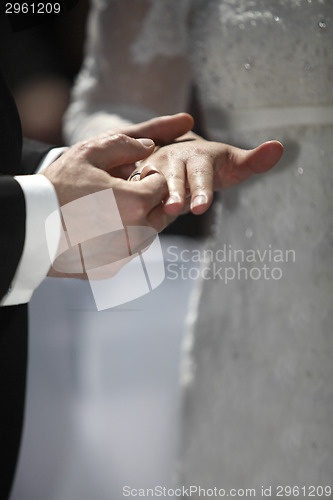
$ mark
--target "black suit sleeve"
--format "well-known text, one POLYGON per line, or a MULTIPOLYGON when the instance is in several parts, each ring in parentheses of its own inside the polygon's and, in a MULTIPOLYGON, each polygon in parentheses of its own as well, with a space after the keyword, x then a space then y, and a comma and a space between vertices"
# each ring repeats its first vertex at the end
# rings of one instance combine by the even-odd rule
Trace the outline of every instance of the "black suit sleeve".
POLYGON ((22 154, 21 163, 21 169, 23 174, 32 174, 34 173, 45 156, 54 146, 36 141, 28 139, 24 139, 23 142, 22 154))
MULTIPOLYGON (((0 307, 0 451, 0 498, 4 500, 8 498, 14 474, 19 449, 24 410, 24 404, 27 352, 27 308, 25 304, 16 306, 0 307)), ((12 280, 22 253, 25 235, 25 202, 23 193, 20 186, 12 176, 0 176, 0 256, 1 260, 0 267, 0 296, 5 295, 12 280)))
MULTIPOLYGON (((0 242, 0 301, 7 292, 13 278, 23 250, 25 235, 25 219, 26 215, 25 206, 25 198, 19 183, 10 175, 0 176, 0 233, 1 237, 0 242)), ((43 158, 52 147, 48 145, 34 141, 24 140, 23 145, 22 156, 19 175, 32 174, 38 167, 43 158)))
MULTIPOLYGON (((13 278, 23 250, 25 235, 25 220, 26 216, 24 195, 19 183, 10 175, 0 176, 0 233, 1 237, 0 242, 0 301, 7 292, 13 278)), ((23 144, 23 148, 20 174, 32 174, 38 167, 43 158, 52 147, 48 145, 34 141, 25 140, 23 144)))

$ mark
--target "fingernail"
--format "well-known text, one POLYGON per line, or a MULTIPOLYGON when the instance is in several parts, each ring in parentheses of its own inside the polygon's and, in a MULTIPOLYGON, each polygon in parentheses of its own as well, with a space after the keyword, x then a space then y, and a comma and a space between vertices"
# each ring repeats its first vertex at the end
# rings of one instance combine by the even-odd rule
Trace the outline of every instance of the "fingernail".
POLYGON ((165 206, 174 204, 181 203, 181 199, 180 196, 176 195, 171 195, 167 200, 165 203, 165 206))
POLYGON ((208 200, 206 195, 197 195, 194 199, 191 204, 191 209, 193 209, 195 207, 200 206, 206 204, 208 200))
POLYGON ((144 146, 148 148, 150 148, 154 146, 155 145, 153 141, 151 139, 145 138, 141 138, 136 140, 141 143, 144 146))

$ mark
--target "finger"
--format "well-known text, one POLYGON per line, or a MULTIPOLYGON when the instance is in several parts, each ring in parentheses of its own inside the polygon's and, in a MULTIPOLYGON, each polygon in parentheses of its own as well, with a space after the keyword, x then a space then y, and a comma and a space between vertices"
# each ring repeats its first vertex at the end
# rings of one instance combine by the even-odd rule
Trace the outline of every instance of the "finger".
POLYGON ((122 165, 118 167, 113 167, 112 170, 112 177, 117 177, 122 179, 127 180, 134 170, 135 168, 135 163, 131 163, 133 164, 122 165))
POLYGON ((256 174, 265 172, 271 169, 280 159, 283 153, 283 146, 280 142, 276 141, 269 141, 262 144, 253 150, 247 153, 244 159, 240 158, 240 169, 247 167, 251 172, 256 174))
POLYGON ((141 180, 150 175, 154 173, 158 173, 162 175, 163 175, 161 171, 158 167, 147 164, 140 170, 140 166, 138 167, 136 171, 140 172, 140 180, 141 180))
POLYGON ((181 211, 184 205, 185 201, 186 175, 186 168, 184 162, 181 160, 175 160, 170 163, 170 167, 168 171, 164 172, 168 186, 169 196, 166 201, 164 207, 165 212, 171 215, 178 215, 181 211))
POLYGON ((209 158, 204 158, 196 157, 189 160, 187 164, 187 177, 191 195, 191 201, 190 208, 193 214, 199 215, 205 212, 211 204, 213 200, 214 165, 209 158))
MULTIPOLYGON (((178 215, 182 210, 185 200, 185 181, 186 183, 185 165, 182 160, 173 160, 168 167, 168 169, 164 169, 163 174, 166 180, 168 187, 169 195, 166 200, 164 206, 164 211, 170 215, 178 215)), ((141 180, 153 172, 159 171, 159 169, 150 167, 148 163, 141 171, 141 180)))
POLYGON ((194 121, 191 115, 184 113, 179 113, 174 115, 157 117, 137 125, 133 125, 123 130, 128 135, 135 138, 142 137, 150 137, 157 144, 166 144, 183 135, 192 129, 194 125, 194 121))
POLYGON ((138 182, 131 182, 120 179, 113 179, 113 185, 114 193, 119 213, 124 225, 149 225, 147 221, 148 214, 157 206, 162 204, 168 193, 167 185, 164 177, 158 174, 154 174, 138 182))
POLYGON ((249 178, 253 175, 262 173, 271 169, 280 159, 283 153, 283 147, 281 143, 277 141, 268 141, 254 149, 247 151, 236 148, 230 147, 227 160, 225 166, 221 166, 216 169, 217 177, 215 184, 216 189, 223 189, 231 187, 240 183, 249 178))
POLYGON ((146 158, 154 151, 155 145, 151 139, 135 139, 123 134, 109 135, 104 134, 93 141, 86 141, 83 145, 82 149, 86 151, 89 158, 93 165, 104 170, 110 171, 113 168, 123 165, 132 164, 138 161, 146 158))
POLYGON ((163 175, 156 172, 152 175, 147 176, 139 182, 135 184, 138 190, 142 190, 146 193, 149 192, 149 204, 147 212, 148 212, 158 205, 164 202, 168 194, 168 189, 166 181, 163 175))

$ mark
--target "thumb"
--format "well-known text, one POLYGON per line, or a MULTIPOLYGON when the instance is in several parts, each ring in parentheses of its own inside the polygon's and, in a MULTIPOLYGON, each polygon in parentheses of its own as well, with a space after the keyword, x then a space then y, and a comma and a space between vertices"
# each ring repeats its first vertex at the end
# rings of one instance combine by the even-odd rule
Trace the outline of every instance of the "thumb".
POLYGON ((157 117, 139 124, 131 126, 126 129, 126 133, 132 137, 150 137, 158 144, 166 144, 183 135, 192 129, 194 125, 194 121, 191 115, 184 113, 179 113, 174 115, 157 117))
POLYGON ((91 160, 93 164, 97 167, 108 171, 115 167, 134 163, 137 161, 145 159, 154 151, 155 147, 153 140, 145 138, 135 139, 121 133, 114 135, 105 135, 101 137, 100 141, 93 150, 91 160))
POLYGON ((283 153, 283 147, 281 143, 277 141, 269 141, 262 144, 256 148, 251 150, 244 150, 230 146, 228 153, 228 160, 225 168, 217 169, 218 180, 216 178, 215 186, 219 189, 223 189, 232 187, 246 180, 255 174, 263 173, 271 169, 280 159, 283 153))
POLYGON ((269 141, 262 144, 256 148, 250 151, 246 151, 244 155, 240 155, 239 160, 239 168, 244 170, 248 169, 251 174, 257 173, 262 173, 267 171, 271 169, 280 159, 283 153, 283 147, 281 143, 277 141, 269 141))

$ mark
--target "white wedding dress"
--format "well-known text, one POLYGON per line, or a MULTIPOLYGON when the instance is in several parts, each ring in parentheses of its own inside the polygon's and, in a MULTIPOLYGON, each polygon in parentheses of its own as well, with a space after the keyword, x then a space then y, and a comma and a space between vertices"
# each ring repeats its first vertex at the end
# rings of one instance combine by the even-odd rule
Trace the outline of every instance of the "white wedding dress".
POLYGON ((208 263, 211 274, 199 283, 193 297, 183 359, 183 403, 179 482, 186 485, 198 484, 203 487, 244 488, 267 486, 324 486, 331 483, 333 474, 333 164, 333 3, 329 0, 177 0, 117 1, 95 0, 90 18, 86 60, 76 85, 66 123, 67 136, 72 142, 94 132, 145 119, 155 115, 185 110, 191 81, 197 85, 203 121, 209 138, 251 148, 265 140, 278 139, 286 146, 283 160, 269 173, 219 195, 212 244, 213 255, 224 249, 231 250, 223 262, 208 263), (246 269, 239 275, 234 250, 239 250, 238 259, 252 251, 253 258, 240 263, 246 269), (225 284, 225 267, 235 269, 235 277, 225 284), (222 276, 215 273, 216 266, 222 267, 222 276), (263 265, 271 269, 264 277, 263 265))
POLYGON ((250 147, 269 139, 278 139, 286 146, 283 160, 271 172, 220 195, 217 207, 216 233, 212 243, 213 252, 221 249, 267 251, 266 260, 240 264, 248 268, 278 267, 274 278, 266 279, 256 271, 246 280, 244 271, 237 280, 238 269, 233 254, 217 266, 235 268, 236 278, 226 284, 218 277, 214 279, 214 268, 211 264, 211 280, 203 281, 194 299, 186 345, 187 351, 184 367, 184 399, 181 482, 228 488, 256 488, 258 498, 261 485, 278 486, 329 485, 333 474, 333 165, 333 2, 314 0, 214 1, 201 2, 192 25, 192 56, 208 131, 211 138, 250 147), (270 249, 275 251, 276 260, 268 255, 270 249))

